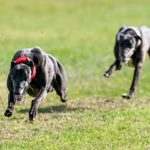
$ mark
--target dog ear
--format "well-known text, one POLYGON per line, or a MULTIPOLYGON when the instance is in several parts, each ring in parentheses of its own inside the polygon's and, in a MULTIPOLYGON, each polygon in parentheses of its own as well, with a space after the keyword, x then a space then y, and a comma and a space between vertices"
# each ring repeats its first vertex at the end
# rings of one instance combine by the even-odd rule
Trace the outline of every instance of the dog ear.
POLYGON ((120 32, 127 27, 126 26, 121 26, 118 31, 116 35, 116 39, 117 41, 120 40, 121 37, 123 37, 123 34, 120 32))
POLYGON ((140 36, 135 36, 135 38, 137 42, 137 46, 140 46, 142 42, 142 40, 140 36))
POLYGON ((16 61, 12 61, 11 63, 11 67, 15 66, 17 63, 16 61))
POLYGON ((120 27, 118 32, 122 31, 125 27, 126 29, 126 26, 122 26, 120 27))

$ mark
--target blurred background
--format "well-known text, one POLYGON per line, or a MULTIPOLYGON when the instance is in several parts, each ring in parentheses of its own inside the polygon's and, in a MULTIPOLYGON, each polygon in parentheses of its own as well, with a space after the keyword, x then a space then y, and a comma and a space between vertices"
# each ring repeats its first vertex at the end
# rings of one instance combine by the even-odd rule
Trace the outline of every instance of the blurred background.
MULTIPOLYGON (((6 90, 5 83, 8 72, 11 59, 15 52, 21 48, 38 46, 47 52, 53 55, 60 60, 65 67, 68 75, 69 89, 69 94, 71 99, 75 99, 78 97, 101 96, 110 96, 110 97, 119 95, 123 92, 127 92, 129 88, 132 76, 132 69, 127 68, 127 70, 122 73, 118 72, 110 79, 103 79, 103 72, 107 69, 114 59, 113 52, 113 47, 116 33, 121 25, 133 25, 137 26, 144 25, 148 25, 150 24, 149 0, 115 0, 111 1, 107 0, 61 0, 51 1, 43 0, 21 1, 13 0, 10 2, 4 0, 0 0, 0 43, 0 54, 1 88, 5 93, 6 90)), ((150 96, 147 86, 150 86, 141 83, 138 93, 143 96, 143 95, 150 96), (143 91, 144 88, 147 91, 143 91)), ((145 70, 142 79, 147 81, 150 74, 148 70, 145 70)), ((4 93, 0 93, 1 98, 4 93)))

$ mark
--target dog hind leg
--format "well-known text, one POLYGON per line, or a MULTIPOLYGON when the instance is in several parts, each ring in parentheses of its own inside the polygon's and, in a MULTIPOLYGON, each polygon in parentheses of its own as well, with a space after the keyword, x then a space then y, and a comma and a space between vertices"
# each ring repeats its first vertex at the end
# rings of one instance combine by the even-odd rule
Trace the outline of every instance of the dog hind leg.
POLYGON ((60 100, 63 102, 66 102, 67 100, 67 87, 66 74, 64 69, 62 65, 58 62, 57 61, 58 67, 57 65, 57 70, 55 79, 53 79, 52 84, 52 85, 55 90, 57 94, 58 95, 60 96, 60 100))

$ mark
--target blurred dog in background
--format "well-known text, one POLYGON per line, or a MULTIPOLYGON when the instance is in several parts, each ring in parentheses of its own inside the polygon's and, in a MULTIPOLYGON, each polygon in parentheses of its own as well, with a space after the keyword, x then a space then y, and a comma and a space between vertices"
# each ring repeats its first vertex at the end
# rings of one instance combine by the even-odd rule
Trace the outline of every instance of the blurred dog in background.
POLYGON ((130 26, 124 26, 120 28, 116 36, 116 39, 114 49, 115 61, 105 73, 104 76, 108 78, 112 74, 114 70, 120 70, 122 66, 123 63, 133 67, 135 68, 134 73, 133 80, 128 94, 122 94, 122 97, 128 99, 132 98, 136 90, 137 86, 140 76, 145 57, 147 53, 150 55, 150 28, 149 28, 145 26, 138 27, 130 26))

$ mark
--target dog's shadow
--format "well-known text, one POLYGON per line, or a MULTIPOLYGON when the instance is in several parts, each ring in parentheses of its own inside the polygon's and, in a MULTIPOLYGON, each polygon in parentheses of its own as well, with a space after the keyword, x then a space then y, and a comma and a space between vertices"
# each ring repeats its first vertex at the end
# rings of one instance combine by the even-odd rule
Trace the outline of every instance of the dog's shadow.
MULTIPOLYGON (((94 110, 101 108, 108 109, 113 109, 122 107, 128 104, 125 103, 127 102, 121 101, 117 101, 110 99, 106 99, 102 100, 98 99, 95 99, 95 100, 83 102, 84 101, 78 102, 72 102, 71 104, 67 104, 66 102, 66 104, 56 105, 51 105, 44 107, 39 107, 38 110, 39 113, 63 113, 75 111, 79 111, 94 110)), ((29 112, 29 108, 25 108, 27 109, 22 109, 17 112, 21 113, 25 113, 29 112)))
MULTIPOLYGON (((53 105, 45 107, 39 107, 38 109, 38 113, 63 113, 75 111, 79 111, 77 110, 83 111, 88 109, 90 108, 84 107, 70 107, 67 105, 61 104, 63 105, 53 105)), ((29 112, 29 108, 25 108, 25 109, 18 110, 19 113, 24 113, 22 114, 29 112)))
MULTIPOLYGON (((67 105, 59 105, 55 106, 53 105, 51 106, 43 107, 39 107, 38 109, 38 113, 57 113, 66 112, 67 110, 67 105)), ((29 112, 29 109, 25 108, 27 109, 22 109, 17 112, 21 113, 25 113, 29 112)))

